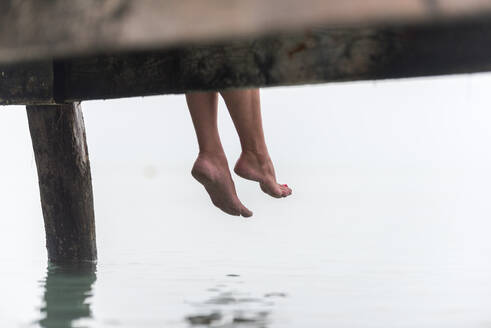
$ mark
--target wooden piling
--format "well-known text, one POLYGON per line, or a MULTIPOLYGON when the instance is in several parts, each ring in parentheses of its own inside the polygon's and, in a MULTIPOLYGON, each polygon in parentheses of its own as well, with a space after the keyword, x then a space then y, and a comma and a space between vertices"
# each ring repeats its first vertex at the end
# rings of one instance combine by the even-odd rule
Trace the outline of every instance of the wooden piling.
POLYGON ((58 105, 27 106, 27 114, 37 168, 46 235, 46 243, 49 261, 54 263, 95 261, 97 257, 93 200, 90 166, 87 148, 84 123, 80 103, 58 105))

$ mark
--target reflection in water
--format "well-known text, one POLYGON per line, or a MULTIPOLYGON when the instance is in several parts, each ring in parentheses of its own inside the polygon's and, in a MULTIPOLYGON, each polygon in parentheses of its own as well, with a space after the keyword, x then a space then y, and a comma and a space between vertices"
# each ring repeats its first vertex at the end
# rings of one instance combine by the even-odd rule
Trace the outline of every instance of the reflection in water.
MULTIPOLYGON (((267 328, 271 321, 271 311, 275 304, 273 299, 286 297, 286 293, 276 292, 267 293, 261 296, 251 297, 250 293, 238 291, 227 283, 223 283, 207 290, 212 293, 208 299, 203 302, 195 303, 196 309, 195 313, 186 317, 186 321, 192 326, 227 328, 267 328)), ((227 275, 227 277, 240 277, 237 275, 227 275)))
POLYGON ((56 265, 48 265, 46 279, 41 283, 44 287, 43 305, 40 310, 42 317, 38 322, 41 327, 46 328, 69 328, 76 327, 75 322, 79 320, 92 318, 91 306, 90 299, 92 295, 92 287, 96 279, 96 263, 85 263, 83 264, 73 264, 60 266, 56 265))

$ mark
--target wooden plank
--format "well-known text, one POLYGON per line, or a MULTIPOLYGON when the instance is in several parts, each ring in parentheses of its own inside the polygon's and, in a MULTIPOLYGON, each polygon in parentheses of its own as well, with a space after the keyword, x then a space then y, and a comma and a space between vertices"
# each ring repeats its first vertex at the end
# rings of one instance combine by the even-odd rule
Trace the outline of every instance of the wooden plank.
POLYGON ((85 130, 80 104, 73 104, 46 106, 27 106, 28 120, 37 167, 42 206, 46 233, 46 242, 49 261, 55 263, 95 261, 97 257, 93 200, 90 166, 87 148, 85 130))
POLYGON ((254 40, 204 46, 177 48, 161 52, 137 53, 115 56, 111 55, 67 60, 61 64, 63 73, 62 91, 57 97, 65 101, 115 98, 184 92, 192 90, 216 90, 241 87, 256 87, 330 82, 334 81, 365 80, 476 72, 491 70, 491 22, 473 22, 435 26, 421 26, 384 29, 312 29, 302 34, 274 36, 254 40))
POLYGON ((54 80, 53 71, 53 66, 52 61, 47 61, 43 62, 29 62, 20 64, 4 65, 0 65, 0 105, 25 104, 48 104, 54 102, 53 87, 54 80))
POLYGON ((321 25, 328 27, 351 26, 371 26, 375 24, 387 24, 396 25, 418 22, 425 23, 453 19, 466 19, 489 18, 491 14, 491 0, 343 0, 162 0, 53 0, 47 1, 29 0, 0 1, 0 62, 10 62, 20 60, 46 58, 57 56, 92 54, 104 51, 125 51, 139 49, 155 49, 187 42, 197 42, 263 35, 268 33, 290 31, 321 25))

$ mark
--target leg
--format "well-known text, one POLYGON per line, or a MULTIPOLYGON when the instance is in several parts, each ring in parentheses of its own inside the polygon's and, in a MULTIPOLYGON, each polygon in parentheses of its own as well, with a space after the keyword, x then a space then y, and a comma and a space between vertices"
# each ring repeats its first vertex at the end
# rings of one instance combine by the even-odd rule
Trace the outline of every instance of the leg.
POLYGON ((243 178, 259 182, 262 190, 268 194, 276 198, 285 197, 291 194, 292 190, 286 185, 281 185, 277 183, 273 164, 270 158, 265 141, 262 123, 260 101, 259 89, 250 89, 246 90, 234 90, 220 92, 225 101, 239 136, 242 149, 242 153, 235 167, 234 171, 243 178))
POLYGON ((205 93, 190 93, 186 94, 186 98, 199 144, 199 154, 192 170, 192 175, 203 185, 210 196, 213 204, 228 214, 247 217, 251 216, 252 212, 247 209, 240 201, 236 193, 235 187, 231 176, 227 161, 219 136, 217 125, 217 116, 218 94, 213 92, 205 93))
POLYGON ((43 214, 45 225, 48 255, 50 262, 74 262, 95 261, 97 257, 92 189, 90 167, 85 136, 85 129, 80 104, 74 104, 43 106, 27 106, 28 120, 37 167, 43 214))

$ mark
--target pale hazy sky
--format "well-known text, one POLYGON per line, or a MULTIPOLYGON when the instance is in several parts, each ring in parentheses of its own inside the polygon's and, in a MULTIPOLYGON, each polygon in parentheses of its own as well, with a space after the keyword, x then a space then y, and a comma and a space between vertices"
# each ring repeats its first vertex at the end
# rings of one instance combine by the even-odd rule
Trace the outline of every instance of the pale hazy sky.
MULTIPOLYGON (((290 202, 299 206, 306 203, 314 211, 323 204, 308 203, 309 193, 319 193, 323 190, 297 190, 308 177, 317 174, 327 188, 343 188, 357 183, 352 176, 350 183, 342 180, 336 170, 403 170, 458 170, 462 172, 485 170, 491 166, 489 147, 491 140, 491 98, 490 94, 491 74, 481 74, 391 81, 349 83, 266 89, 262 91, 263 116, 268 143, 280 182, 293 186, 296 193, 290 202)), ((202 209, 211 215, 216 214, 203 191, 188 175, 197 152, 195 137, 183 95, 86 102, 83 104, 94 182, 94 189, 100 226, 104 221, 99 217, 117 212, 115 208, 105 208, 110 199, 122 197, 123 214, 130 198, 140 205, 142 194, 139 190, 120 190, 110 179, 120 180, 163 178, 152 185, 157 202, 166 203, 165 195, 172 191, 167 197, 180 197, 181 201, 186 202, 189 189, 200 203, 194 210, 202 209)), ((35 166, 24 108, 13 106, 0 109, 0 145, 3 155, 0 164, 0 198, 2 202, 0 209, 0 248, 9 249, 14 241, 25 246, 14 254, 6 252, 2 256, 10 258, 23 254, 30 256, 37 253, 44 240, 35 166)), ((236 134, 222 101, 220 105, 220 133, 232 166, 240 151, 236 134)), ((286 207, 261 199, 256 187, 236 179, 239 195, 258 215, 271 205, 277 211, 286 211, 286 207)), ((98 237, 103 236, 104 228, 100 227, 98 237)), ((383 182, 373 188, 386 188, 383 182)))
MULTIPOLYGON (((239 286, 249 296, 277 290, 292 295, 274 309, 277 326, 324 327, 327 319, 333 326, 356 327, 368 323, 382 327, 402 326, 435 327, 483 327, 489 323, 491 251, 489 236, 491 207, 489 200, 490 172, 491 74, 264 89, 262 99, 266 135, 279 180, 293 188, 293 196, 278 201, 262 193, 256 183, 234 177, 239 197, 255 214, 249 221, 228 216, 212 206, 203 188, 188 174, 198 150, 183 95, 87 102, 83 104, 92 169, 99 259, 97 280, 91 299, 96 327, 107 321, 130 326, 142 318, 185 326, 184 317, 197 310, 192 305, 204 297, 204 292, 228 273, 240 273, 246 283, 239 286)), ((42 315, 46 256, 44 232, 34 158, 23 107, 0 108, 0 200, 0 291, 0 320, 4 326, 29 326, 42 315)), ((220 106, 220 131, 231 166, 240 152, 238 139, 222 102, 220 106)))

